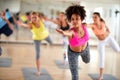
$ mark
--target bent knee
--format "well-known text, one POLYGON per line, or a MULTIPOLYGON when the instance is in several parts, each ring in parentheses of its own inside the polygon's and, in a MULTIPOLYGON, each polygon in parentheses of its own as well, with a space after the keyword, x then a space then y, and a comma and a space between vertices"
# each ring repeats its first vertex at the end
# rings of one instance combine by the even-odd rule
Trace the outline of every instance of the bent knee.
POLYGON ((90 59, 82 61, 87 64, 88 63, 90 62, 90 59))

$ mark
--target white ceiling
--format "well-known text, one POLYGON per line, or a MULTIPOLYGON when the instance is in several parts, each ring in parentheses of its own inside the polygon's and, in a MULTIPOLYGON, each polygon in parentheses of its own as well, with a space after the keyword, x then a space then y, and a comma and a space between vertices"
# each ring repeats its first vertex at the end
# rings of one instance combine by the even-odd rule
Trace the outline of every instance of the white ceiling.
POLYGON ((56 2, 69 3, 80 2, 84 2, 97 3, 107 3, 105 4, 111 3, 109 4, 114 3, 119 3, 120 5, 120 0, 21 0, 21 1, 33 4, 44 3, 52 2, 52 3, 56 2))

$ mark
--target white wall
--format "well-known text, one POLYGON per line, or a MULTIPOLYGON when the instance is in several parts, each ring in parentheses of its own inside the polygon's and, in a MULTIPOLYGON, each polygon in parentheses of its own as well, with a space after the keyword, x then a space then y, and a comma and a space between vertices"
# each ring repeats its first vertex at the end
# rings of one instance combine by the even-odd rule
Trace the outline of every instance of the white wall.
POLYGON ((38 11, 39 9, 39 5, 33 4, 27 2, 23 2, 22 0, 21 5, 21 12, 34 11, 38 11))
POLYGON ((69 5, 69 3, 65 3, 59 2, 58 1, 54 2, 51 0, 52 1, 44 2, 46 1, 39 3, 35 3, 33 4, 27 1, 22 1, 21 6, 21 10, 22 12, 33 11, 38 11, 42 12, 46 15, 51 18, 51 17, 55 18, 56 16, 57 11, 65 11, 65 10, 69 5), (53 17, 51 14, 51 10, 55 11, 54 12, 53 17))
POLYGON ((6 9, 7 8, 9 8, 11 12, 16 12, 20 11, 20 0, 0 0, 0 11, 2 11, 6 9))

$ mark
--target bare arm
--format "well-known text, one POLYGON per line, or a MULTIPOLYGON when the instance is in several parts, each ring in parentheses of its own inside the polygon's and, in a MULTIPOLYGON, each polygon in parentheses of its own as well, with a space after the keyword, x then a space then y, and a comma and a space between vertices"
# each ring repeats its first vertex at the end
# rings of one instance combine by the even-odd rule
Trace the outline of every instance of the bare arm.
POLYGON ((6 22, 13 32, 14 28, 13 24, 12 24, 8 21, 10 20, 5 19, 6 22))
POLYGON ((10 28, 13 32, 14 28, 13 24, 10 23, 8 19, 4 16, 0 15, 6 22, 7 23, 9 28, 10 28))
POLYGON ((93 24, 81 23, 88 28, 92 28, 93 26, 93 24))
POLYGON ((11 15, 15 24, 17 25, 17 21, 14 15, 12 13, 11 15))
POLYGON ((27 24, 20 21, 19 21, 16 23, 20 26, 27 28, 32 29, 32 27, 30 23, 27 24))
POLYGON ((71 31, 64 31, 58 28, 57 27, 56 31, 63 35, 68 37, 71 38, 73 34, 73 32, 71 31))
POLYGON ((59 26, 60 26, 60 22, 58 20, 48 19, 46 19, 58 25, 59 26))

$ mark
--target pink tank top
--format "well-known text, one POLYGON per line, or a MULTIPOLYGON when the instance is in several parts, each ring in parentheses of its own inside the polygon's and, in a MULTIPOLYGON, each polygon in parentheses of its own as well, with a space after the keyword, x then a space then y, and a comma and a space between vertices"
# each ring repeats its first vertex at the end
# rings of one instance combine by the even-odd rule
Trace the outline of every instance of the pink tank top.
POLYGON ((77 33, 76 33, 74 28, 70 29, 73 30, 75 34, 73 36, 70 40, 69 38, 69 42, 70 46, 80 46, 86 43, 86 41, 87 43, 89 39, 89 35, 87 31, 86 26, 85 28, 82 24, 82 27, 85 33, 83 37, 81 38, 78 37, 77 33))

